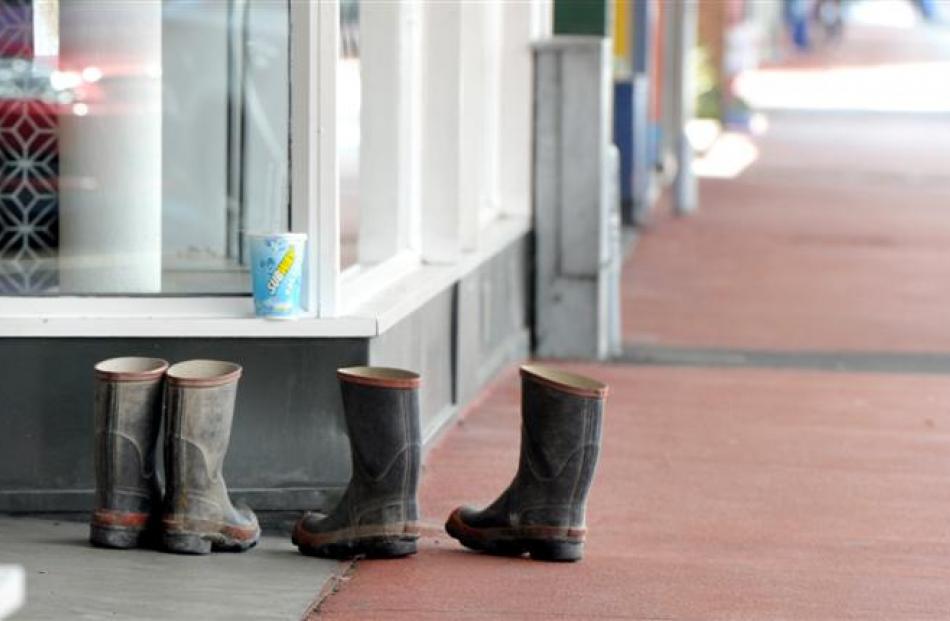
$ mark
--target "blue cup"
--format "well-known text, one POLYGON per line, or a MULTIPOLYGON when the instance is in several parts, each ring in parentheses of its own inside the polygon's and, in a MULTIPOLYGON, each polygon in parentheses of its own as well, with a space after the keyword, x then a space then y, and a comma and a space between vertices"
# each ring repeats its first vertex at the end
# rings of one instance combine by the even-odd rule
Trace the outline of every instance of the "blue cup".
POLYGON ((307 235, 299 233, 278 233, 268 234, 248 233, 246 237, 249 245, 251 265, 252 288, 256 315, 261 317, 277 319, 292 319, 300 316, 303 312, 301 306, 302 269, 305 258, 307 235))

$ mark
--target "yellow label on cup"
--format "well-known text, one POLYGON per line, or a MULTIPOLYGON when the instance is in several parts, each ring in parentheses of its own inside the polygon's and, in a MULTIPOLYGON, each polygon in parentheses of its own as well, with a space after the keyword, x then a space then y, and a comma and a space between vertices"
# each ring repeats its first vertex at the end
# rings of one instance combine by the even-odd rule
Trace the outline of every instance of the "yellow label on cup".
POLYGON ((272 296, 276 291, 281 282, 293 265, 295 257, 295 251, 294 246, 290 245, 268 282, 267 289, 272 296))

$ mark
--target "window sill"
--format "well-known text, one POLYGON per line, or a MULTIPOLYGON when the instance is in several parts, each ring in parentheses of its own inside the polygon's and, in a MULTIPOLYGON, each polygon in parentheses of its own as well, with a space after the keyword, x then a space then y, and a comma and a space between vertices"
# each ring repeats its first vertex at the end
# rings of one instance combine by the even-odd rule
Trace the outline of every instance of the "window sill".
POLYGON ((357 316, 374 318, 378 324, 378 334, 384 332, 437 295, 507 247, 530 230, 532 221, 529 215, 509 215, 499 217, 484 227, 479 235, 479 249, 462 253, 459 260, 450 264, 424 264, 403 278, 392 282, 352 312, 357 316))
POLYGON ((321 338, 371 337, 377 334, 377 322, 371 318, 350 317, 330 318, 303 318, 295 320, 267 320, 250 315, 243 317, 173 317, 153 314, 152 316, 112 317, 45 316, 35 317, 0 317, 0 337, 152 337, 156 338, 189 337, 252 338, 321 338))
POLYGON ((128 337, 310 338, 367 338, 381 334, 512 243, 530 229, 530 216, 499 217, 483 229, 478 250, 464 253, 456 263, 442 265, 421 264, 402 257, 389 268, 343 282, 343 297, 352 301, 343 316, 330 318, 307 317, 290 321, 260 319, 252 315, 250 299, 246 297, 218 298, 154 298, 147 301, 148 312, 142 312, 143 298, 125 298, 68 297, 38 300, 33 298, 5 298, 0 301, 0 338, 128 337), (38 304, 48 305, 40 311, 36 310, 38 304))

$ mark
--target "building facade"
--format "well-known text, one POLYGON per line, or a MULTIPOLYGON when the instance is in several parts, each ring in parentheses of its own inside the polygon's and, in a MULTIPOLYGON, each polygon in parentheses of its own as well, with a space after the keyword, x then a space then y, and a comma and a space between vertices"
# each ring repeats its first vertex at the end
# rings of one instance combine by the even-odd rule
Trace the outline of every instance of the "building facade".
POLYGON ((92 505, 93 364, 102 359, 127 355, 230 360, 244 366, 226 471, 230 488, 257 509, 327 508, 350 477, 336 367, 372 363, 421 371, 424 434, 430 440, 501 367, 529 354, 531 298, 532 41, 550 35, 553 9, 546 0, 512 3, 342 2, 142 2, 18 0, 0 6, 2 174, 0 182, 0 420, 0 511, 82 511, 92 505), (245 234, 257 231, 305 232, 309 238, 304 277, 305 316, 295 321, 272 321, 253 316, 245 234))

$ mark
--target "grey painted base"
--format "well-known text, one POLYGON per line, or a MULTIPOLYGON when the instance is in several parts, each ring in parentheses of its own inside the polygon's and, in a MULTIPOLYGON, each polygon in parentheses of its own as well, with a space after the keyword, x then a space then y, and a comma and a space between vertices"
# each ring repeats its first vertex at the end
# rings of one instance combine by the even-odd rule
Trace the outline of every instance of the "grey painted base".
POLYGON ((82 512, 90 510, 94 484, 92 450, 93 418, 93 364, 113 356, 143 355, 179 361, 191 358, 213 358, 237 362, 244 367, 224 473, 233 498, 246 501, 255 510, 275 511, 332 510, 350 478, 350 459, 336 370, 340 366, 371 364, 407 367, 423 374, 421 401, 424 437, 430 442, 500 369, 528 355, 530 315, 529 276, 531 252, 528 236, 516 241, 378 337, 372 339, 58 338, 0 338, 0 481, 0 513, 82 512))
POLYGON ((133 619, 231 620, 300 619, 328 581, 341 571, 341 563, 301 556, 286 538, 265 537, 257 548, 242 554, 216 554, 200 557, 182 556, 147 550, 108 550, 93 548, 87 542, 86 524, 0 517, 0 563, 15 563, 25 566, 27 575, 27 603, 15 618, 21 620, 100 618, 133 619))
POLYGON ((0 339, 0 424, 5 431, 0 436, 0 511, 88 511, 94 484, 92 450, 93 427, 93 364, 112 356, 143 355, 178 361, 193 358, 213 358, 237 362, 244 366, 224 474, 231 490, 239 490, 256 507, 272 509, 322 508, 338 497, 335 493, 349 478, 349 452, 335 370, 341 366, 365 363, 369 344, 361 339, 0 339))

